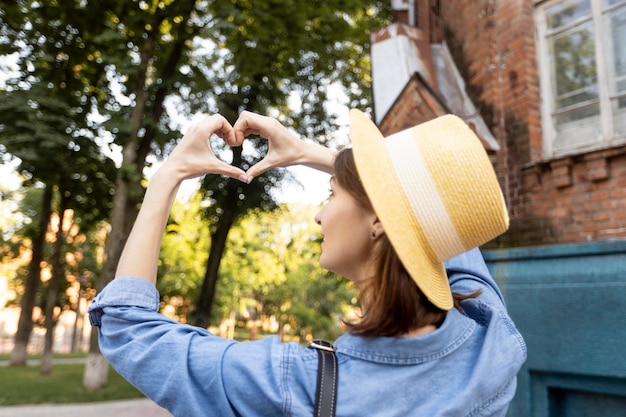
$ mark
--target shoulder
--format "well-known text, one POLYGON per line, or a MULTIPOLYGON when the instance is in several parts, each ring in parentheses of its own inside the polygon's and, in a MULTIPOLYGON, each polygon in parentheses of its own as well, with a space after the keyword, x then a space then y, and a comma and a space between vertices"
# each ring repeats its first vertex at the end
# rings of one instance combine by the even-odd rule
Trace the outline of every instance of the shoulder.
POLYGON ((258 380, 271 379, 279 383, 286 383, 286 377, 296 377, 302 374, 306 376, 311 370, 317 371, 317 353, 313 349, 309 349, 294 342, 284 343, 276 336, 271 336, 256 341, 235 343, 228 348, 224 356, 224 373, 229 374, 236 378, 247 375, 258 380))
MULTIPOLYGON (((480 374, 488 374, 493 372, 506 381, 515 376, 527 358, 527 349, 524 339, 505 309, 499 304, 494 305, 486 302, 482 299, 472 299, 462 302, 463 314, 475 321, 478 325, 472 337, 472 341, 467 345, 472 359, 471 366, 481 370, 480 374)), ((494 382, 499 379, 495 377, 494 382)))
POLYGON ((298 415, 294 410, 307 409, 312 403, 315 390, 317 367, 317 352, 295 343, 282 343, 277 336, 270 336, 257 341, 236 343, 229 347, 223 358, 222 371, 225 388, 230 401, 241 415, 258 415, 258 409, 275 411, 264 415, 279 415, 283 413, 298 415))

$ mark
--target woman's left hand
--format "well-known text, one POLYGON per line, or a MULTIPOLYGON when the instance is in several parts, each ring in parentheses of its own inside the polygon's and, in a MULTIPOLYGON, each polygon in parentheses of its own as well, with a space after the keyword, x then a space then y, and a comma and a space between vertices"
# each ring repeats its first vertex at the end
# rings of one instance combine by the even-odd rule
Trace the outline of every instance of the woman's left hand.
POLYGON ((211 135, 216 135, 226 142, 229 146, 241 146, 242 138, 238 139, 233 128, 227 120, 219 113, 208 117, 201 121, 190 126, 188 130, 167 159, 162 168, 174 170, 176 176, 181 180, 198 177, 209 173, 224 175, 247 183, 248 181, 244 171, 225 162, 216 157, 211 147, 210 141, 211 135))

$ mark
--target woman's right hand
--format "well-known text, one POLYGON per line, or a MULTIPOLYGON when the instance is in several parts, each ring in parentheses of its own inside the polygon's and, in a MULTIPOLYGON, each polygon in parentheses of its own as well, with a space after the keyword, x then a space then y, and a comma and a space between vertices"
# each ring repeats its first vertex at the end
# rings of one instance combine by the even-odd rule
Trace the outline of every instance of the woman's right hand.
POLYGON ((301 140, 297 134, 287 129, 276 119, 247 111, 243 111, 233 126, 237 143, 242 143, 244 138, 251 134, 258 135, 268 140, 268 151, 264 158, 256 164, 248 169, 246 174, 250 180, 275 167, 286 167, 301 164, 326 172, 331 172, 335 152, 317 144, 308 143, 301 140))
POLYGON ((268 151, 264 158, 245 172, 248 177, 256 177, 268 170, 277 167, 285 167, 301 163, 305 152, 304 145, 296 133, 290 131, 277 120, 273 118, 246 111, 243 111, 233 126, 235 132, 237 144, 243 142, 244 138, 252 134, 260 136, 268 141, 268 151))
POLYGON ((160 169, 166 171, 166 176, 180 180, 193 178, 208 174, 220 174, 238 179, 244 182, 249 182, 243 170, 222 161, 216 157, 211 146, 210 139, 212 135, 217 135, 230 146, 240 146, 242 141, 237 141, 234 129, 226 119, 220 114, 214 114, 191 126, 174 149, 160 169))

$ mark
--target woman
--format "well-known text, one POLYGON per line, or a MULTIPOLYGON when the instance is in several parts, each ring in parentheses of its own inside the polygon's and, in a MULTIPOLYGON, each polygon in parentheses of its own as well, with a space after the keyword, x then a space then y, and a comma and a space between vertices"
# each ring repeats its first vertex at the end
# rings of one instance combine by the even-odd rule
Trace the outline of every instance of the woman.
POLYGON ((100 349, 118 372, 175 416, 305 416, 313 414, 318 359, 317 352, 294 343, 282 343, 275 337, 244 343, 219 338, 202 329, 176 323, 158 314, 159 296, 155 287, 160 242, 176 192, 182 180, 206 174, 221 174, 247 182, 270 168, 300 164, 331 173, 332 195, 315 218, 324 237, 320 265, 353 281, 360 290, 361 320, 347 324, 349 331, 335 342, 339 368, 337 416, 504 416, 515 391, 517 372, 526 358, 525 345, 506 312, 502 297, 476 247, 505 231, 509 223, 506 208, 493 169, 479 140, 460 119, 448 115, 385 138, 365 115, 355 109, 350 112, 352 149, 336 153, 323 147, 302 141, 275 120, 244 111, 233 127, 218 114, 192 126, 150 182, 141 209, 121 257, 115 279, 98 295, 90 307, 90 321, 99 328, 100 349), (247 135, 257 134, 269 140, 269 153, 246 173, 215 158, 208 139, 214 133, 231 145, 240 146, 247 135))

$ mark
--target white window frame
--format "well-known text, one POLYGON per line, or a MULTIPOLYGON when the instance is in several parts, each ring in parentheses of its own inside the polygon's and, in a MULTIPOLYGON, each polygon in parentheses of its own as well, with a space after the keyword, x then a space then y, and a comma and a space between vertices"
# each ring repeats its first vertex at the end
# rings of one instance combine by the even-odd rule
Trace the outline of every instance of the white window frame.
MULTIPOLYGON (((545 15, 545 9, 556 4, 565 2, 569 0, 550 0, 546 1, 534 0, 535 6, 535 15, 537 50, 537 61, 539 66, 541 103, 541 114, 543 138, 543 158, 549 159, 611 147, 626 143, 626 134, 615 135, 613 129, 613 118, 609 83, 611 75, 608 71, 612 72, 612 68, 607 68, 606 53, 612 53, 606 46, 605 40, 607 36, 603 22, 602 0, 590 0, 592 13, 591 21, 593 26, 595 45, 595 54, 600 115, 598 115, 599 129, 595 127, 591 128, 582 123, 574 129, 580 135, 589 135, 590 139, 581 144, 555 146, 556 134, 553 117, 554 107, 553 108, 555 94, 552 89, 549 48, 547 38, 550 33, 547 27, 545 15)), ((615 6, 611 6, 610 10, 621 7, 623 3, 619 3, 615 6)))

